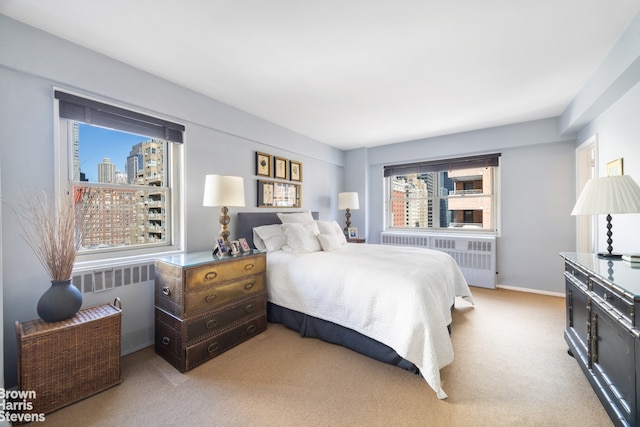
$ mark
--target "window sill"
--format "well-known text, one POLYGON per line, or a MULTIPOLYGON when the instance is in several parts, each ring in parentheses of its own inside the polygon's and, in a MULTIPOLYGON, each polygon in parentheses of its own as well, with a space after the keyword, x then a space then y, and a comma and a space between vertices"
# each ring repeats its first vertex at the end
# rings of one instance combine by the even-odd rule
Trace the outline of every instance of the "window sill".
POLYGON ((99 259, 83 260, 76 262, 73 270, 74 274, 90 271, 107 269, 129 265, 151 263, 160 257, 183 254, 186 251, 173 249, 174 250, 161 251, 136 255, 124 255, 116 257, 112 257, 99 259))
POLYGON ((491 231, 468 229, 456 229, 454 230, 445 228, 428 230, 422 229, 398 229, 390 228, 383 231, 381 233, 394 234, 401 234, 422 235, 426 236, 433 235, 453 235, 492 236, 498 237, 499 233, 496 231, 491 231))

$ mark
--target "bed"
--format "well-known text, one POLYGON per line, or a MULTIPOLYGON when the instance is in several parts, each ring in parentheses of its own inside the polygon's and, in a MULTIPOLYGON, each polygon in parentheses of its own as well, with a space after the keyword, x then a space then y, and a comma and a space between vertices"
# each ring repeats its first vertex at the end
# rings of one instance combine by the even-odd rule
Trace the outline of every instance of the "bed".
POLYGON ((237 236, 246 238, 250 245, 267 251, 267 315, 270 322, 281 323, 307 337, 313 337, 344 346, 380 361, 392 364, 421 375, 441 400, 448 397, 441 386, 439 370, 453 361, 453 350, 450 336, 451 308, 457 295, 473 302, 471 292, 455 261, 446 253, 419 248, 347 243, 338 224, 333 221, 318 221, 318 213, 306 211, 287 214, 268 212, 238 213, 236 221, 237 236), (301 251, 295 243, 299 229, 316 234, 319 246, 301 251), (260 230, 263 236, 267 228, 276 238, 263 241, 253 230, 260 230), (284 244, 277 231, 284 228, 284 244), (265 243, 277 240, 277 244, 265 248, 265 243), (296 219, 282 226, 285 217, 296 219), (325 238, 330 233, 339 233, 338 237, 325 238))

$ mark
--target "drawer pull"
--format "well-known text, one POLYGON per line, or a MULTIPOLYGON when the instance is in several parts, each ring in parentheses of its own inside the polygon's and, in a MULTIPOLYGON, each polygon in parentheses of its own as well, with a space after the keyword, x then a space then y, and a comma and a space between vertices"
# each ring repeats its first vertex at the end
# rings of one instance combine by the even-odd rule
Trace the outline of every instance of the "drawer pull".
POLYGON ((250 304, 245 307, 245 312, 248 313, 252 312, 254 310, 254 306, 251 304, 250 304))
POLYGON ((217 295, 215 294, 210 294, 205 297, 205 301, 209 303, 213 302, 217 297, 217 295))
POLYGON ((247 271, 249 271, 253 269, 254 268, 254 264, 247 264, 244 266, 244 270, 247 271))
POLYGON ((166 296, 170 296, 171 294, 171 290, 168 286, 164 286, 162 289, 162 293, 166 296))
POLYGON ((214 280, 217 276, 217 272, 215 271, 209 271, 211 272, 207 272, 204 277, 206 281, 214 280))
POLYGON ((256 331, 256 329, 257 329, 255 324, 252 324, 248 326, 246 330, 247 330, 247 332, 251 334, 252 333, 256 331))
POLYGON ((219 348, 219 344, 216 342, 215 342, 208 346, 208 352, 211 353, 215 352, 219 348))
POLYGON ((614 299, 613 298, 613 297, 605 292, 603 295, 603 299, 606 301, 614 299))
POLYGON ((250 290, 254 285, 254 283, 252 282, 245 284, 244 288, 246 289, 244 290, 250 290))
POLYGON ((162 338, 162 343, 165 345, 169 345, 171 342, 170 338, 166 336, 162 338))
POLYGON ((217 325, 217 319, 212 319, 206 322, 206 328, 210 329, 213 328, 217 325))

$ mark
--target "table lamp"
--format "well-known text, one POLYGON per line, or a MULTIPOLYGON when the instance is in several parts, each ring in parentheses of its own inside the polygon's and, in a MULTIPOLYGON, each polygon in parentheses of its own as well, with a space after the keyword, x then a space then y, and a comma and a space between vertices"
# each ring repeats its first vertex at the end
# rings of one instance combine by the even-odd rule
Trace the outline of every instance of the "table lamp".
POLYGON ((242 177, 234 176, 210 175, 206 175, 205 186, 203 201, 203 206, 221 207, 221 213, 219 220, 221 225, 220 236, 223 238, 225 245, 230 244, 228 238, 230 234, 228 227, 230 220, 228 213, 228 207, 245 207, 244 181, 242 177))
POLYGON ((350 220, 351 216, 350 210, 352 209, 356 210, 359 209, 359 205, 358 194, 357 192, 339 192, 338 207, 339 210, 346 210, 345 214, 346 222, 346 227, 344 228, 344 232, 348 237, 348 229, 351 224, 350 220))
POLYGON ((573 215, 585 215, 606 214, 608 243, 607 252, 598 253, 599 256, 604 257, 618 258, 622 255, 613 253, 612 240, 612 234, 611 214, 634 213, 640 213, 640 186, 628 175, 619 175, 617 176, 612 176, 593 178, 586 183, 571 213, 573 215))

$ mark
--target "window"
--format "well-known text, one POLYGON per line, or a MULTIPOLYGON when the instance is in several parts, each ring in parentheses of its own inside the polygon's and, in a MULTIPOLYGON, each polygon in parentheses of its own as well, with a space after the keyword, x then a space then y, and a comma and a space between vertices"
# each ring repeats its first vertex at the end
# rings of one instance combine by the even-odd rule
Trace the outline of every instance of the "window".
POLYGON ((180 175, 184 126, 146 115, 57 91, 54 95, 58 102, 60 141, 60 185, 73 189, 74 200, 83 204, 82 240, 79 257, 95 254, 112 253, 117 256, 148 253, 175 248, 180 240, 178 223, 180 218, 179 197, 181 186, 180 175))
POLYGON ((497 231, 497 207, 496 180, 499 154, 389 166, 385 166, 384 170, 387 192, 387 229, 439 230, 493 232, 497 231))

